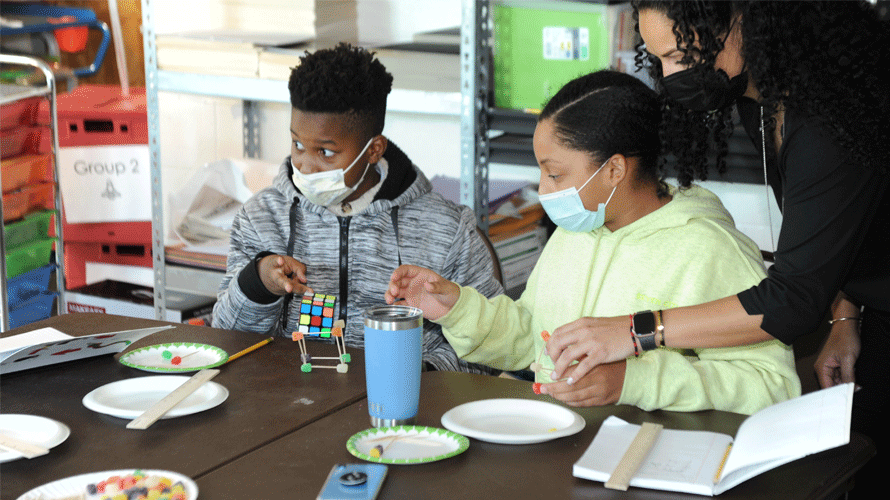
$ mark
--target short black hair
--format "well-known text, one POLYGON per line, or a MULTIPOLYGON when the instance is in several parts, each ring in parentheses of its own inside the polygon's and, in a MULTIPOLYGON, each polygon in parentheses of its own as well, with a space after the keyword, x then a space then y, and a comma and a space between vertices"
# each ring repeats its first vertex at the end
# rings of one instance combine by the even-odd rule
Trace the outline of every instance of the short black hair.
POLYGON ((340 42, 335 48, 322 49, 312 53, 307 52, 300 59, 300 64, 292 70, 288 85, 291 103, 294 108, 307 112, 344 114, 355 120, 356 124, 368 138, 381 134, 384 126, 387 97, 392 87, 393 77, 372 53, 363 48, 340 42))
POLYGON ((597 167, 615 154, 640 158, 636 179, 655 184, 659 196, 666 195, 668 190, 663 181, 663 166, 660 162, 662 149, 659 132, 661 120, 660 102, 657 93, 636 77, 611 70, 601 70, 574 79, 561 88, 548 102, 539 116, 539 121, 552 119, 557 140, 565 147, 586 153, 590 156, 592 165, 597 167))

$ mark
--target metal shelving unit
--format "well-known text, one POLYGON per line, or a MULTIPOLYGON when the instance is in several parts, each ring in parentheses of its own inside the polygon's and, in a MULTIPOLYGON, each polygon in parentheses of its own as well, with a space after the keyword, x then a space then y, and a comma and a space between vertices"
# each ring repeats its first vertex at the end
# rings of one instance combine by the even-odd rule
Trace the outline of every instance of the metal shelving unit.
MULTIPOLYGON (((62 205, 59 182, 58 155, 59 146, 56 101, 56 90, 55 77, 51 68, 41 60, 29 57, 14 55, 0 54, 0 63, 33 67, 39 70, 44 76, 46 83, 44 87, 35 87, 12 85, 4 85, 2 95, 0 95, 0 104, 8 104, 32 97, 44 97, 48 100, 50 121, 53 168, 56 237, 55 248, 56 283, 58 295, 56 301, 56 314, 62 314, 63 295, 65 288, 64 282, 63 237, 61 210, 62 205)), ((3 205, 0 201, 0 254, 0 304, 0 332, 8 330, 9 322, 6 257, 6 245, 4 238, 3 205)))
MULTIPOLYGON (((264 102, 290 103, 286 82, 276 80, 173 72, 159 69, 157 62, 156 34, 154 24, 154 1, 142 0, 142 22, 145 64, 149 149, 151 165, 152 222, 152 244, 155 312, 157 318, 165 318, 166 289, 169 287, 190 292, 197 286, 206 287, 216 279, 217 284, 222 277, 221 273, 182 266, 167 266, 164 259, 165 244, 163 214, 162 167, 160 157, 160 136, 158 92, 163 91, 237 99, 244 102, 243 140, 245 157, 254 158, 259 156, 259 142, 260 126, 259 105, 264 102)), ((394 88, 387 100, 387 111, 456 116, 463 112, 463 96, 461 91, 447 92, 394 88)))
POLYGON ((474 209, 478 225, 484 232, 488 230, 488 177, 490 146, 488 135, 489 128, 491 65, 491 37, 490 4, 489 0, 462 0, 461 57, 461 203, 474 209))

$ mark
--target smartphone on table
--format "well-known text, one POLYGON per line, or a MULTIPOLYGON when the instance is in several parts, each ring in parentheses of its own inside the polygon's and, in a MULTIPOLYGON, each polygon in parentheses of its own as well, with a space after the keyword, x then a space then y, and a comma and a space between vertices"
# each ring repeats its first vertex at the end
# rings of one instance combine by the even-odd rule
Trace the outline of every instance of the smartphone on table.
POLYGON ((372 464, 335 464, 329 474, 316 500, 374 500, 379 492, 387 473, 387 466, 382 464, 372 464))

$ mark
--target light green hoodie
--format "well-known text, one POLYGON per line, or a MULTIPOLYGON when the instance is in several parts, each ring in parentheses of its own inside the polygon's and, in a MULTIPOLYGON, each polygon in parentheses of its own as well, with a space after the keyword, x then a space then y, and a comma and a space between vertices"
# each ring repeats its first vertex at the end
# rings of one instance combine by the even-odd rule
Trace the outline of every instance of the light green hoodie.
MULTIPOLYGON (((539 357, 547 374, 554 364, 543 350, 542 331, 552 332, 558 327, 582 317, 609 317, 697 304, 733 295, 760 282, 765 275, 760 251, 751 240, 737 230, 731 217, 715 194, 695 185, 687 190, 670 189, 674 199, 660 209, 614 232, 605 227, 586 234, 557 229, 548 242, 527 283, 526 292, 515 302, 503 295, 489 300, 471 288, 462 287, 459 300, 448 314, 438 320, 447 338, 461 358, 506 370, 526 369, 539 357)), ((620 404, 632 404, 645 410, 664 409, 682 411, 713 409, 749 414, 769 405, 800 395, 800 382, 795 370, 793 350, 777 340, 750 346, 689 351, 661 348, 628 359, 620 404)), ((670 346, 670 324, 665 327, 666 344, 670 346)), ((551 382, 548 376, 538 373, 538 382, 551 382)))

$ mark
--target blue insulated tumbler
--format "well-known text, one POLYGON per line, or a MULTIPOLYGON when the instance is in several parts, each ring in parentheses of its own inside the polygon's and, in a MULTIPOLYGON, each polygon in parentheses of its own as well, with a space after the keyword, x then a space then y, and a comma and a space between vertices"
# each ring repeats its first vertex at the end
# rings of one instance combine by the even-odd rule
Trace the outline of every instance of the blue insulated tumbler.
POLYGON ((412 424, 418 412, 422 361, 422 311, 414 307, 398 305, 385 305, 370 308, 365 311, 364 328, 365 361, 368 402, 371 426, 378 427, 412 424))

